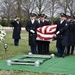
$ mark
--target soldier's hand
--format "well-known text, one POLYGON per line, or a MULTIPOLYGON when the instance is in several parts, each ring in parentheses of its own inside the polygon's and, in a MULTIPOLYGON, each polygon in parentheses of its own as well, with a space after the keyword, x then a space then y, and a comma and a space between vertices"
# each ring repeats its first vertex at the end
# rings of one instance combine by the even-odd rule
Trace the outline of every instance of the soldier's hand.
POLYGON ((57 34, 54 34, 54 36, 53 40, 57 40, 57 34))
POLYGON ((31 33, 35 33, 35 31, 34 30, 30 30, 31 33))
POLYGON ((59 31, 57 31, 56 34, 57 35, 61 32, 59 31))

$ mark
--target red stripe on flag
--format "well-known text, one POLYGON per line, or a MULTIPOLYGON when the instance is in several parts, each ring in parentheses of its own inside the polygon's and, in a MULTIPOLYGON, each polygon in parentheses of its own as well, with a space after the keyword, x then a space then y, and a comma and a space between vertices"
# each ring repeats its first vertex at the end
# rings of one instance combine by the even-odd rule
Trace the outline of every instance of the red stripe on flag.
POLYGON ((54 36, 50 37, 43 37, 37 34, 37 37, 41 37, 37 39, 40 40, 41 39, 43 41, 48 41, 53 40, 51 39, 55 37, 54 36))
POLYGON ((37 31, 37 38, 36 39, 38 40, 49 41, 53 39, 54 37, 54 36, 56 29, 57 25, 49 25, 47 26, 43 26, 38 28, 37 31))

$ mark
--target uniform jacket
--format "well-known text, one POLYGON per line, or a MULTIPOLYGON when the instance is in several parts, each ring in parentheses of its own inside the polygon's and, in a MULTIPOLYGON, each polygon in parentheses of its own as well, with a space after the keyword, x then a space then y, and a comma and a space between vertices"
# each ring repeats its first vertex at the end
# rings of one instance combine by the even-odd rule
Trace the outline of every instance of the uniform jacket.
POLYGON ((39 26, 38 22, 35 20, 33 24, 32 23, 30 19, 26 24, 26 29, 29 33, 29 45, 36 45, 36 35, 36 31, 39 26), (30 32, 30 30, 34 30, 35 32, 35 33, 30 32))
POLYGON ((61 48, 63 46, 67 45, 67 38, 66 34, 68 34, 66 32, 69 26, 68 25, 66 20, 64 20, 61 24, 60 21, 57 23, 56 33, 58 31, 60 31, 60 35, 59 33, 57 37, 56 47, 61 48))
POLYGON ((73 40, 74 34, 73 25, 73 21, 69 21, 71 22, 68 22, 69 27, 66 32, 67 40, 67 46, 72 46, 74 43, 74 38, 73 40))
POLYGON ((71 29, 72 35, 72 45, 75 45, 75 21, 73 21, 71 25, 71 29))
POLYGON ((21 23, 19 22, 18 24, 17 21, 11 21, 11 25, 14 27, 13 32, 13 36, 12 34, 13 39, 20 39, 21 38, 20 33, 21 35, 21 23))
POLYGON ((42 26, 50 25, 49 21, 44 21, 43 23, 42 21, 42 26))

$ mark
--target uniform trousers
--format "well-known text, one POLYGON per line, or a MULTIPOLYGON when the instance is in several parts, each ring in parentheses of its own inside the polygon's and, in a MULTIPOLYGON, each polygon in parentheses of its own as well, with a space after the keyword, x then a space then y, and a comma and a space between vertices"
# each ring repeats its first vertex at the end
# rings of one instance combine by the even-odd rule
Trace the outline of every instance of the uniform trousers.
POLYGON ((72 46, 71 50, 71 54, 74 54, 74 46, 72 46))
POLYGON ((38 44, 38 54, 42 54, 42 44, 40 44, 42 43, 38 44))
POLYGON ((19 39, 14 39, 14 45, 17 46, 19 45, 19 39))
POLYGON ((36 54, 36 45, 32 45, 30 46, 31 52, 32 54, 36 54))
POLYGON ((69 55, 70 53, 70 47, 71 49, 71 54, 73 54, 74 52, 74 46, 67 46, 67 55, 69 55))
POLYGON ((63 57, 65 55, 64 50, 65 50, 65 46, 63 46, 60 48, 57 47, 57 52, 59 57, 63 57))

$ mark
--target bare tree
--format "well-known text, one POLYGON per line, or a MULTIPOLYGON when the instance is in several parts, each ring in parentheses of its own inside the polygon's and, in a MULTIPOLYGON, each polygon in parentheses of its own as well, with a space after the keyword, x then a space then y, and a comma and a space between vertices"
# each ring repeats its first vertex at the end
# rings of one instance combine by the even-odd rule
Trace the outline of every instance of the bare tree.
POLYGON ((63 8, 63 11, 66 15, 67 13, 71 15, 72 15, 75 9, 75 0, 59 0, 59 5, 62 11, 63 8))
POLYGON ((69 4, 68 2, 68 10, 70 14, 70 16, 71 14, 72 16, 75 11, 75 0, 68 0, 69 4))
POLYGON ((9 23, 11 15, 12 15, 12 12, 10 11, 13 11, 13 5, 12 4, 16 1, 14 0, 1 0, 2 5, 1 8, 1 12, 4 14, 2 15, 8 19, 8 23, 9 23))
POLYGON ((50 13, 51 19, 51 23, 53 23, 53 20, 55 15, 59 8, 58 1, 59 0, 48 0, 48 3, 49 7, 48 12, 50 13))
POLYGON ((8 21, 9 24, 10 17, 14 17, 16 15, 20 17, 20 18, 29 19, 29 14, 33 12, 37 14, 37 13, 41 14, 44 13, 48 15, 48 17, 49 15, 52 21, 53 24, 53 19, 54 17, 59 15, 59 13, 63 12, 67 14, 67 13, 72 15, 75 11, 75 0, 1 0, 0 5, 0 15, 6 17, 7 17, 8 21))
POLYGON ((20 20, 22 16, 21 15, 21 8, 22 0, 15 0, 16 2, 16 6, 17 4, 16 9, 16 15, 20 17, 20 20))
POLYGON ((68 0, 59 0, 59 2, 58 3, 62 11, 61 12, 67 13, 68 4, 68 0))
POLYGON ((26 18, 29 18, 29 14, 33 12, 35 9, 34 0, 22 0, 22 6, 21 6, 23 14, 26 18))
POLYGON ((35 10, 38 11, 36 12, 40 14, 43 13, 47 12, 49 9, 49 5, 48 0, 35 0, 36 7, 35 10))

